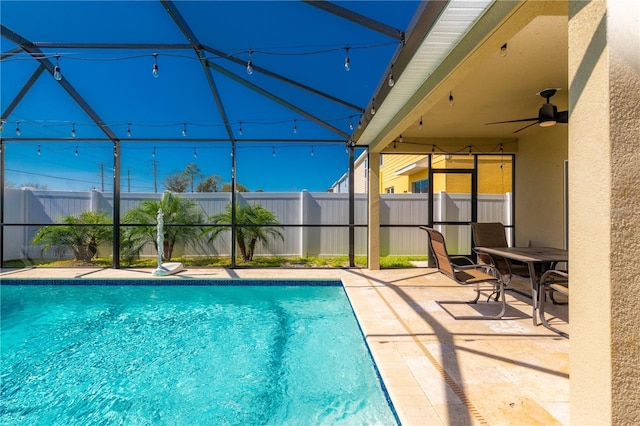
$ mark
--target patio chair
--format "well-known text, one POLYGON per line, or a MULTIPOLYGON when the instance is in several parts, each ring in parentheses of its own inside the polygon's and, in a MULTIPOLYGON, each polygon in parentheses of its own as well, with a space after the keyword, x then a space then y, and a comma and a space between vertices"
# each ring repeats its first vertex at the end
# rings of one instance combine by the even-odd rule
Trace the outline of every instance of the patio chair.
MULTIPOLYGON (((471 222, 473 246, 488 247, 508 247, 505 228, 503 224, 499 222, 471 222)), ((528 265, 520 263, 515 263, 507 259, 485 253, 476 252, 480 263, 484 263, 494 265, 500 272, 503 276, 505 287, 509 287, 513 275, 521 276, 526 278, 530 277, 528 265)))
POLYGON ((445 309, 451 315, 456 319, 464 320, 465 319, 473 320, 488 319, 501 319, 504 315, 506 311, 506 301, 504 291, 504 286, 500 272, 495 266, 488 264, 474 264, 471 260, 464 256, 449 256, 446 247, 444 236, 439 232, 431 228, 420 226, 421 229, 427 232, 429 245, 432 254, 434 255, 436 264, 439 271, 459 284, 464 285, 475 285, 476 296, 474 300, 470 301, 437 301, 438 305, 449 304, 476 304, 481 296, 480 284, 489 284, 492 288, 492 292, 487 301, 488 302, 493 294, 497 294, 501 298, 500 311, 497 315, 489 316, 480 315, 472 316, 455 316, 445 309), (454 263, 454 261, 463 261, 467 263, 466 265, 454 263))
POLYGON ((568 297, 569 296, 568 277, 568 272, 553 269, 545 272, 541 277, 539 291, 539 314, 542 325, 564 337, 569 338, 568 334, 550 325, 545 316, 545 309, 546 295, 548 292, 552 296, 556 292, 568 297))

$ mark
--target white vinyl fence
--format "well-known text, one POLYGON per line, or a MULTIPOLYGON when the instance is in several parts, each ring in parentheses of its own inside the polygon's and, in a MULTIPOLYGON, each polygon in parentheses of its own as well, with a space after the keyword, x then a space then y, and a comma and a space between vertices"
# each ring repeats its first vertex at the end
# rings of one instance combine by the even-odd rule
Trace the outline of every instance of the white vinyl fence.
MULTIPOLYGON (((256 255, 276 254, 282 256, 343 256, 348 254, 348 239, 349 205, 348 194, 323 192, 317 193, 304 191, 280 193, 267 192, 237 193, 238 204, 257 203, 274 213, 282 225, 283 240, 271 240, 268 251, 258 247, 256 255)), ((4 260, 41 257, 41 248, 30 243, 40 227, 36 225, 55 223, 65 216, 78 214, 84 211, 105 212, 111 216, 113 208, 113 194, 95 191, 87 192, 52 191, 5 189, 4 220, 9 226, 4 227, 4 260)), ((428 194, 381 194, 380 209, 380 233, 381 255, 427 255, 426 235, 415 227, 428 222, 428 194)), ((467 220, 470 216, 471 203, 468 195, 442 193, 434 194, 436 220, 467 220)), ((478 221, 498 221, 511 225, 510 195, 479 195, 478 221)), ((367 194, 355 194, 355 255, 367 255, 367 194)), ((231 199, 231 193, 183 193, 178 196, 195 200, 202 209, 205 218, 224 211, 231 199)), ((230 256, 230 231, 224 233, 210 246, 204 244, 204 238, 198 248, 178 247, 174 254, 230 256)), ((163 194, 145 193, 121 193, 120 206, 120 218, 144 200, 159 199, 163 194)), ((446 227, 449 248, 469 252, 471 245, 468 231, 456 236, 454 227, 446 227)), ((142 255, 154 256, 153 246, 148 246, 142 255)), ((45 252, 44 257, 55 257, 59 252, 45 252)))

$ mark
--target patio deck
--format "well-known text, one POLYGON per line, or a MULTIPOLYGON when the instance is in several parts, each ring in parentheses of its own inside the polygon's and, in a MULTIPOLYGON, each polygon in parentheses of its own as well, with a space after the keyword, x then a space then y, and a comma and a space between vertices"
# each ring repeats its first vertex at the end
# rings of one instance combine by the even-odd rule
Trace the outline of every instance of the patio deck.
MULTIPOLYGON (((456 321, 434 301, 446 299, 467 300, 473 295, 472 288, 457 285, 432 268, 395 269, 372 271, 364 269, 209 269, 191 268, 173 277, 217 278, 337 278, 342 280, 393 403, 403 425, 476 424, 508 425, 569 424, 569 341, 541 326, 532 326, 530 300, 512 292, 507 293, 509 307, 506 319, 495 321, 456 321)), ((135 278, 151 276, 152 269, 36 269, 2 270, 0 278, 135 278)), ((550 316, 567 319, 567 305, 549 305, 550 316)), ((562 321, 553 321, 560 328, 568 332, 568 326, 562 321)), ((513 285, 528 288, 527 281, 516 281, 513 285)))

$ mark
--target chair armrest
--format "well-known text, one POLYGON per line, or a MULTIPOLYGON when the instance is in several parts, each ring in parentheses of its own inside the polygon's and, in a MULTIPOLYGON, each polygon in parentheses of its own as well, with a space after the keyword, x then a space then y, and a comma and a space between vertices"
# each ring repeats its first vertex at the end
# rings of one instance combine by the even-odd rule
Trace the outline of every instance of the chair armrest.
MULTIPOLYGON (((486 273, 490 274, 499 279, 502 280, 502 275, 498 269, 494 265, 486 264, 476 264, 472 263, 468 265, 455 265, 455 268, 461 270, 480 269, 484 269, 486 273)), ((467 258, 463 256, 459 257, 467 258)))
MULTIPOLYGON (((465 256, 459 255, 461 256, 449 256, 449 259, 452 261, 459 260, 463 260, 470 265, 474 265, 474 263, 472 260, 465 256)), ((459 267, 464 265, 460 265, 454 262, 452 263, 456 264, 454 265, 459 267)))
POLYGON ((564 271, 551 269, 542 274, 540 281, 541 284, 544 285, 548 282, 561 281, 568 281, 569 275, 568 277, 568 272, 564 271))

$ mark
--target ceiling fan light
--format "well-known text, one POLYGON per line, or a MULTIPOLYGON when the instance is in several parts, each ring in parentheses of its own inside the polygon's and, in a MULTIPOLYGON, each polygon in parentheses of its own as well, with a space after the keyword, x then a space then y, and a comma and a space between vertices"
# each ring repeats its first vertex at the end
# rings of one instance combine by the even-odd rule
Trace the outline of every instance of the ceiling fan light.
POLYGON ((550 127, 555 125, 556 124, 556 120, 547 120, 543 121, 540 121, 539 124, 540 127, 550 127))

